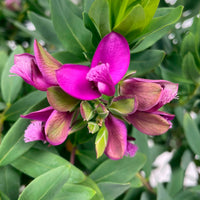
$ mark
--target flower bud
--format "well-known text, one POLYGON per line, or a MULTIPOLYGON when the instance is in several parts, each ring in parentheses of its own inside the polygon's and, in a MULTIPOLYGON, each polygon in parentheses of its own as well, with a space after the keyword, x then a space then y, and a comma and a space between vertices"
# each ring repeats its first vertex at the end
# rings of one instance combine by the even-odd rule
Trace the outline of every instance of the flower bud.
POLYGON ((81 115, 84 120, 88 121, 94 117, 94 111, 92 107, 89 103, 90 102, 84 101, 82 101, 80 105, 80 109, 81 115))

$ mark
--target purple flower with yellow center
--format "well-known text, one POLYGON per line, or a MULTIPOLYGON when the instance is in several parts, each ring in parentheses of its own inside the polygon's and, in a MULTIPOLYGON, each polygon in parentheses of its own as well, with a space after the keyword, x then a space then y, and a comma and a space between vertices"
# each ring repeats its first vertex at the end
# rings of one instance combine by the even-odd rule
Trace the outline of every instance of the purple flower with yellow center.
POLYGON ((56 71, 56 75, 58 84, 65 92, 74 97, 78 99, 85 100, 91 100, 99 98, 103 94, 109 96, 113 96, 115 93, 115 86, 123 77, 127 71, 129 66, 130 58, 130 53, 129 46, 125 38, 121 35, 115 32, 111 32, 102 39, 97 48, 93 57, 90 67, 83 65, 70 64, 66 64, 56 71))
POLYGON ((18 75, 19 76, 24 79, 24 81, 33 86, 37 89, 39 90, 46 91, 50 86, 54 86, 58 84, 57 83, 55 71, 56 70, 60 68, 62 64, 55 59, 35 40, 34 43, 34 56, 30 54, 27 53, 15 55, 14 60, 14 64, 10 70, 10 72, 18 75))

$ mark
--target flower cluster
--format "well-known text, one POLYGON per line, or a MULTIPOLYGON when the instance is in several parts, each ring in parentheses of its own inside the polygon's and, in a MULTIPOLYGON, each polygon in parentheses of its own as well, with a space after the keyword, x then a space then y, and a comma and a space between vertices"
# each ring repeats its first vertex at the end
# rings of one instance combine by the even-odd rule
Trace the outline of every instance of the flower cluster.
POLYGON ((34 43, 34 56, 29 54, 21 54, 15 56, 15 63, 10 72, 18 75, 24 79, 27 83, 42 91, 47 91, 47 97, 50 107, 21 116, 33 120, 25 132, 25 142, 29 142, 37 140, 46 141, 53 145, 58 145, 62 143, 66 140, 67 136, 76 130, 79 115, 81 115, 88 127, 90 133, 94 133, 98 132, 96 139, 96 145, 97 157, 99 157, 104 153, 110 158, 115 160, 120 159, 125 155, 134 156, 137 150, 137 146, 131 142, 132 138, 127 134, 126 123, 130 123, 137 129, 145 134, 152 135, 159 135, 165 133, 172 125, 171 121, 175 116, 158 110, 177 96, 178 85, 168 81, 143 79, 125 75, 128 69, 130 60, 130 52, 128 43, 123 36, 115 32, 111 32, 102 39, 97 48, 92 59, 90 67, 84 65, 72 64, 62 64, 55 59, 36 41, 34 43))

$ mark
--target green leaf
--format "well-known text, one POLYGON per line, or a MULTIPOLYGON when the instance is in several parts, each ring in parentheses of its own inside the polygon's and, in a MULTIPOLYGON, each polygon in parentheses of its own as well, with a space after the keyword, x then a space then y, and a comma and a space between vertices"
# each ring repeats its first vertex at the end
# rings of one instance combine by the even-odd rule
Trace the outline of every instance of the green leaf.
POLYGON ((97 27, 100 33, 101 37, 103 37, 107 34, 111 32, 111 28, 109 15, 109 4, 107 0, 95 0, 92 4, 89 11, 89 15, 92 20, 93 20, 97 27))
POLYGON ((62 112, 73 111, 77 105, 77 104, 81 101, 69 95, 63 91, 60 87, 56 86, 51 86, 53 87, 49 87, 47 91, 47 98, 49 103, 52 107, 58 111, 62 112))
POLYGON ((7 195, 11 200, 13 200, 17 199, 19 192, 20 182, 20 178, 19 174, 15 169, 10 166, 6 166, 4 167, 0 167, 0 191, 7 195))
POLYGON ((116 101, 113 101, 109 107, 109 109, 113 114, 126 115, 133 112, 135 105, 135 99, 133 98, 128 98, 124 99, 120 99, 116 101))
MULTIPOLYGON (((138 188, 143 186, 143 184, 139 177, 137 175, 134 177, 133 178, 130 182, 131 186, 131 188, 138 188)), ((146 175, 146 174, 145 173, 145 175, 146 175)))
MULTIPOLYGON (((153 18, 151 22, 150 23, 138 37, 140 39, 136 44, 131 51, 133 53, 139 52, 149 47, 157 41, 162 37, 170 30, 169 27, 170 26, 178 21, 182 13, 183 8, 184 7, 180 6, 176 8, 160 8, 158 9, 160 13, 164 14, 164 15, 157 17, 153 18)), ((133 36, 131 35, 126 37, 128 38, 127 39, 131 41, 133 36)))
MULTIPOLYGON (((57 37, 57 36, 54 29, 52 21, 37 14, 29 11, 28 16, 31 22, 35 25, 37 32, 43 37, 45 41, 51 44, 53 44, 59 47, 61 46, 61 44, 57 37)), ((38 39, 40 38, 35 38, 38 39)))
POLYGON ((24 52, 22 48, 19 45, 10 55, 5 67, 3 70, 1 80, 1 88, 2 96, 5 102, 7 103, 11 103, 16 99, 18 94, 21 89, 22 84, 23 80, 19 77, 9 77, 10 73, 9 71, 12 66, 13 66, 14 62, 14 55, 16 54, 20 54, 24 52))
POLYGON ((84 12, 83 15, 83 19, 85 27, 92 32, 92 41, 94 46, 97 47, 101 39, 100 33, 99 33, 97 28, 94 23, 89 16, 88 13, 84 12))
POLYGON ((124 159, 118 160, 107 160, 100 165, 91 173, 90 177, 98 183, 101 182, 111 182, 122 183, 126 183, 133 178, 138 171, 144 166, 146 159, 143 153, 137 153, 133 158, 127 157, 122 158, 124 159))
POLYGON ((160 65, 165 56, 165 52, 160 50, 147 50, 145 51, 140 53, 132 54, 131 56, 131 60, 129 70, 136 70, 136 76, 140 76, 145 74, 151 71, 160 65))
POLYGON ((125 36, 126 36, 131 33, 132 37, 136 36, 137 35, 144 29, 145 23, 145 13, 143 8, 140 4, 136 4, 138 5, 134 6, 128 14, 114 26, 113 30, 120 33, 125 36))
POLYGON ((138 151, 146 155, 146 162, 143 168, 143 169, 145 172, 146 177, 149 177, 150 176, 152 163, 151 156, 151 152, 148 146, 148 136, 142 133, 136 129, 134 127, 132 134, 133 137, 136 138, 135 144, 136 143, 138 147, 138 151))
POLYGON ((41 91, 34 91, 25 96, 21 98, 16 102, 6 111, 5 116, 6 120, 13 121, 17 120, 19 118, 20 114, 22 114, 28 109, 33 106, 34 106, 44 99, 46 97, 46 93, 41 91))
POLYGON ((105 149, 107 145, 108 135, 108 131, 105 125, 106 124, 103 124, 96 137, 95 143, 95 147, 97 156, 97 158, 101 157, 101 156, 104 152, 105 149))
POLYGON ((0 59, 1 57, 0 64, 0 77, 1 79, 1 75, 4 68, 6 64, 8 57, 7 53, 4 51, 0 51, 0 59))
POLYGON ((183 184, 185 172, 182 168, 178 168, 178 169, 173 170, 171 176, 170 181, 167 186, 167 190, 168 192, 171 196, 175 196, 183 187, 183 184))
POLYGON ((12 161, 12 166, 31 177, 35 178, 51 170, 60 166, 64 165, 70 168, 70 172, 68 180, 69 183, 78 183, 83 181, 85 177, 83 173, 69 162, 63 158, 62 157, 50 152, 43 150, 36 149, 32 148, 13 162, 12 161))
MULTIPOLYGON (((196 62, 198 66, 199 64, 200 66, 200 59, 198 51, 199 45, 196 38, 195 39, 195 35, 193 33, 189 32, 183 39, 181 46, 181 55, 184 56, 188 54, 188 52, 192 52, 191 53, 194 57, 194 62, 196 62)), ((200 70, 200 67, 199 68, 200 70)))
POLYGON ((29 143, 25 143, 24 140, 24 132, 30 122, 30 120, 26 119, 20 119, 16 121, 16 122, 9 130, 3 139, 3 140, 0 146, 0 166, 6 165, 10 163, 21 155, 33 146, 34 142, 29 143))
POLYGON ((8 196, 4 193, 0 191, 0 199, 3 200, 10 200, 8 196))
POLYGON ((200 147, 199 143, 200 139, 200 133, 198 129, 198 127, 194 120, 192 119, 188 113, 185 113, 183 123, 184 132, 188 143, 191 148, 195 154, 196 154, 200 155, 200 147))
POLYGON ((60 167, 53 169, 43 174, 32 181, 24 190, 21 194, 19 198, 19 200, 26 200, 30 198, 30 196, 32 200, 39 200, 37 199, 44 200, 49 200, 54 199, 54 197, 60 190, 63 185, 68 181, 70 173, 70 168, 67 166, 60 166, 60 167))
POLYGON ((80 150, 78 151, 77 151, 76 155, 77 155, 80 162, 89 170, 93 170, 95 168, 101 163, 107 159, 108 158, 104 155, 103 155, 98 159, 96 159, 96 154, 92 149, 91 151, 87 150, 80 150))
POLYGON ((128 189, 129 189, 130 185, 130 183, 121 183, 105 182, 102 182, 98 183, 98 185, 103 194, 105 200, 113 200, 115 199, 122 194, 128 189))
POLYGON ((102 193, 99 188, 93 180, 87 177, 84 181, 84 182, 81 183, 81 185, 90 187, 91 188, 96 191, 96 192, 95 196, 90 200, 104 200, 103 194, 102 193))
POLYGON ((80 185, 78 185, 66 183, 61 189, 61 190, 54 198, 54 200, 65 200, 66 198, 70 200, 91 200, 96 193, 94 190, 89 187, 84 186, 80 185))
POLYGON ((172 200, 172 199, 169 195, 165 188, 164 188, 162 184, 158 184, 158 194, 157 192, 158 196, 157 194, 157 200, 163 200, 163 196, 165 200, 172 200))
MULTIPOLYGON (((30 120, 21 118, 20 120, 19 118, 9 130, 6 134, 0 146, 0 166, 6 165, 10 163, 27 151, 34 145, 34 142, 25 143, 24 140, 24 132, 30 122, 30 120)), ((47 102, 44 101, 33 107, 29 109, 26 113, 32 112, 32 111, 40 109, 47 102)))
POLYGON ((199 191, 197 192, 198 191, 194 191, 191 189, 193 188, 182 191, 173 198, 173 200, 199 200, 200 196, 199 191))
POLYGON ((53 24, 55 28, 56 33, 63 45, 66 49, 67 50, 72 53, 75 53, 75 55, 82 55, 83 52, 87 53, 88 52, 92 49, 91 38, 91 33, 84 26, 83 22, 78 16, 74 14, 68 5, 68 1, 64 0, 56 0, 58 1, 51 0, 51 9, 53 24))
POLYGON ((82 55, 78 55, 77 57, 77 55, 70 52, 65 51, 61 51, 59 52, 53 53, 52 56, 56 59, 62 63, 77 63, 75 64, 79 63, 87 65, 89 65, 89 63, 87 63, 86 58, 82 55))
POLYGON ((200 83, 200 68, 199 70, 196 64, 193 56, 191 52, 189 52, 183 57, 182 66, 182 70, 185 77, 186 78, 191 80, 197 83, 200 83))

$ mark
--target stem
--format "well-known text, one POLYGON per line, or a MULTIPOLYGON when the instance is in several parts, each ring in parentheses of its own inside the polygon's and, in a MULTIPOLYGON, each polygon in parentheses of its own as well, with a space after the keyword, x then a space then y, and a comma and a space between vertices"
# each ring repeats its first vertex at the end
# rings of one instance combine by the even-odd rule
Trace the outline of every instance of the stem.
POLYGON ((154 190, 146 179, 138 172, 136 175, 140 180, 143 184, 146 189, 152 193, 155 194, 155 191, 154 190))
POLYGON ((72 149, 70 157, 70 163, 74 165, 75 163, 75 159, 76 147, 72 147, 72 149))

